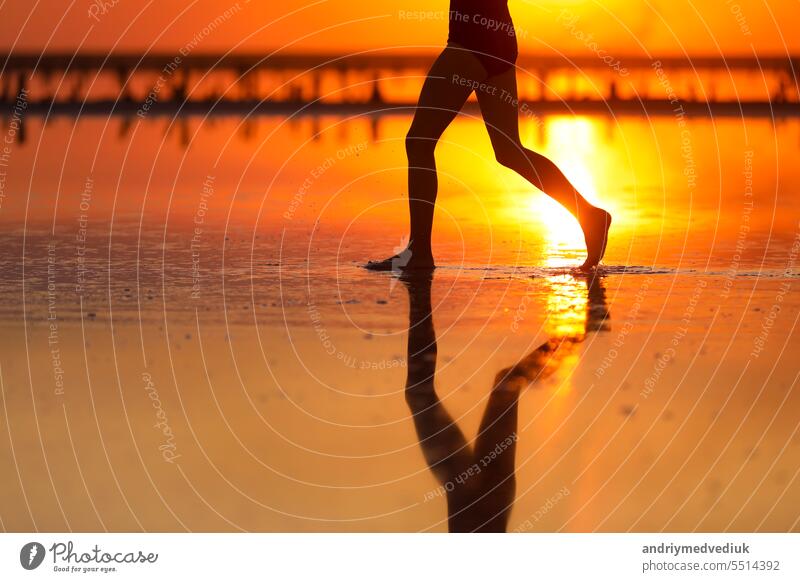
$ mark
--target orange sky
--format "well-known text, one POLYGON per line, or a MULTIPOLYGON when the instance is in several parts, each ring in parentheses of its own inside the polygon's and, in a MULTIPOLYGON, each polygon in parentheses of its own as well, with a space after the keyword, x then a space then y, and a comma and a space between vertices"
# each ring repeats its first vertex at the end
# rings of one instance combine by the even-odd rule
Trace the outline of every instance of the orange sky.
MULTIPOLYGON (((531 53, 557 50, 575 54, 588 51, 558 20, 562 10, 569 10, 580 19, 573 23, 572 32, 592 35, 602 49, 617 54, 673 53, 682 52, 712 54, 781 54, 800 52, 797 0, 611 0, 601 1, 510 0, 510 7, 520 33, 521 49, 531 53)), ((262 51, 283 47, 293 51, 314 50, 340 52, 388 47, 439 47, 445 42, 447 23, 440 17, 448 8, 447 0, 253 0, 239 0, 238 7, 198 44, 197 52, 224 51, 235 47, 244 51, 262 51), (425 21, 405 15, 427 10, 431 19, 425 21)), ((140 52, 147 49, 173 51, 185 45, 210 22, 238 3, 234 0, 157 0, 30 0, 26 2, 5 2, 0 10, 0 43, 5 51, 14 46, 21 50, 40 51, 44 48, 74 50, 83 43, 83 49, 106 50, 118 43, 117 49, 140 52)))

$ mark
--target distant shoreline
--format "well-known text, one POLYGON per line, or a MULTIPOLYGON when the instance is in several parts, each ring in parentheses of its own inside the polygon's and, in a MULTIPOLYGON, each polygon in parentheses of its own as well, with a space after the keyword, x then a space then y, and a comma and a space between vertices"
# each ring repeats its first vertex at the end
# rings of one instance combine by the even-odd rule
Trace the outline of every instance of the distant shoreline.
MULTIPOLYGON (((274 116, 364 115, 375 116, 410 115, 415 107, 415 103, 396 103, 374 102, 352 103, 292 102, 257 101, 167 101, 154 103, 147 116, 249 115, 274 116)), ((524 105, 535 113, 543 115, 568 114, 584 114, 622 116, 673 116, 675 104, 667 100, 644 100, 625 99, 597 100, 576 99, 559 101, 553 100, 525 101, 524 105)), ((697 117, 726 116, 791 117, 800 116, 800 103, 794 102, 773 103, 768 101, 720 102, 680 101, 687 115, 697 117)), ((46 116, 92 116, 103 115, 135 116, 142 103, 132 101, 108 101, 79 103, 65 102, 30 102, 25 115, 46 116)), ((14 103, 1 103, 0 115, 6 116, 12 113, 14 103)), ((477 103, 469 102, 464 111, 477 111, 477 103)))

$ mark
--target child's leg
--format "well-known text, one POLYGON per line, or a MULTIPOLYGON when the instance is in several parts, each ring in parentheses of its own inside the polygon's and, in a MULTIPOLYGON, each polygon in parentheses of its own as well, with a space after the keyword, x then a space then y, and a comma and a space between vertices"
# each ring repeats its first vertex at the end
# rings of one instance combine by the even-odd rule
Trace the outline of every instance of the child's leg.
POLYGON ((493 90, 481 92, 477 94, 484 120, 498 161, 526 178, 529 182, 564 206, 579 222, 584 232, 588 254, 585 267, 596 266, 604 254, 611 217, 606 212, 591 205, 575 188, 553 162, 544 156, 525 148, 521 143, 518 126, 517 90, 515 68, 486 80, 493 90))
POLYGON ((462 79, 479 82, 485 78, 485 73, 480 63, 472 53, 460 47, 448 46, 443 51, 433 65, 424 83, 411 127, 406 137, 406 148, 408 159, 408 176, 410 227, 409 253, 399 261, 397 256, 378 262, 371 262, 366 267, 378 270, 391 270, 395 268, 432 267, 431 234, 438 184, 434 152, 439 138, 461 109, 473 90, 468 83, 461 83, 462 79))

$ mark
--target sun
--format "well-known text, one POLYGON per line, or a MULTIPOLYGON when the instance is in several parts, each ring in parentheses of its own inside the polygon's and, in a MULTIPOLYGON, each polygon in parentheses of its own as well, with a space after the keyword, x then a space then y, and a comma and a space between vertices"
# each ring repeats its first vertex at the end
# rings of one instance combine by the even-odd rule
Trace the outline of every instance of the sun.
MULTIPOLYGON (((592 204, 597 204, 598 197, 597 190, 598 171, 602 169, 598 161, 603 151, 597 136, 598 128, 593 120, 580 117, 554 117, 547 122, 548 141, 544 153, 554 161, 576 189, 592 204)), ((533 195, 527 205, 533 219, 540 223, 550 247, 561 254, 565 251, 582 251, 585 247, 583 234, 578 222, 564 207, 546 195, 533 195)))
POLYGON ((528 207, 533 219, 539 222, 547 240, 551 245, 580 248, 584 246, 584 239, 582 231, 577 221, 567 210, 554 200, 545 195, 533 195, 530 200, 528 207))

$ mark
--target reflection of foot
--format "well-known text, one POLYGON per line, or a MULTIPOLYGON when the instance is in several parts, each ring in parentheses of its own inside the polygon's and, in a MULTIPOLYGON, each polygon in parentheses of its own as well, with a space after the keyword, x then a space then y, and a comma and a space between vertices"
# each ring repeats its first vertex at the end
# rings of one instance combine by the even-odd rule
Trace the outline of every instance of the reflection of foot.
POLYGON ((428 253, 424 254, 413 252, 408 247, 406 249, 393 256, 381 261, 370 261, 364 267, 369 270, 378 271, 389 271, 397 273, 402 273, 410 271, 429 271, 435 268, 434 260, 432 254, 428 253))
POLYGON ((611 215, 604 210, 597 208, 593 208, 589 213, 588 217, 581 221, 581 225, 583 230, 587 249, 587 258, 580 269, 586 271, 596 267, 604 256, 608 240, 608 234, 612 220, 611 215))

